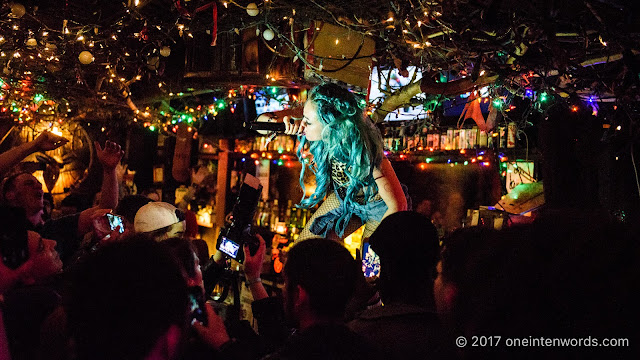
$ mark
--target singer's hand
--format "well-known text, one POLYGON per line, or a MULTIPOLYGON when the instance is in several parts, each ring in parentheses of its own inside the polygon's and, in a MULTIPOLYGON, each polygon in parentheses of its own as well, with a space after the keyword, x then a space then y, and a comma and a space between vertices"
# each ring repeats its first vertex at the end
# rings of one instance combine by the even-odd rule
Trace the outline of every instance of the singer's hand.
POLYGON ((282 119, 285 124, 285 134, 294 135, 299 135, 303 133, 304 131, 305 126, 301 119, 297 119, 289 117, 290 116, 286 116, 282 119))

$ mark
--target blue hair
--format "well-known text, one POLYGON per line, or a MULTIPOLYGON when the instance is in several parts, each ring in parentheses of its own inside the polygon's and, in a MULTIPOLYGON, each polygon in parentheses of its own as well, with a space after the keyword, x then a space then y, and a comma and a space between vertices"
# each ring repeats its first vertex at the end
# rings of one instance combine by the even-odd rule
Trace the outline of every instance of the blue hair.
POLYGON ((342 215, 336 223, 336 227, 349 220, 347 216, 347 209, 355 206, 355 197, 362 189, 366 200, 374 195, 378 190, 373 177, 373 169, 380 166, 383 156, 383 147, 380 133, 370 120, 364 117, 360 99, 352 93, 334 84, 325 84, 317 86, 310 91, 308 99, 316 105, 318 118, 324 125, 321 140, 311 142, 307 140, 305 136, 300 136, 300 144, 297 151, 298 157, 302 159, 301 154, 305 146, 309 143, 309 150, 312 156, 312 163, 304 160, 300 176, 300 183, 304 192, 305 186, 303 181, 307 167, 316 175, 316 190, 310 197, 303 196, 299 206, 305 208, 313 207, 321 201, 326 195, 331 183, 331 159, 347 164, 345 172, 349 179, 343 204, 342 215))

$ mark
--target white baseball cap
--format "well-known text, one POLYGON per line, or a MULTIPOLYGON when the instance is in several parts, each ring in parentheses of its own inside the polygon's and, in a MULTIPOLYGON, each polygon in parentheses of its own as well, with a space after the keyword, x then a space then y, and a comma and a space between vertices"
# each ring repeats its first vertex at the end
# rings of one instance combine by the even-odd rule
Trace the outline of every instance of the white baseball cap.
POLYGON ((134 223, 134 230, 137 232, 148 232, 156 230, 184 221, 184 215, 181 210, 170 204, 165 202, 150 202, 139 209, 135 216, 134 223))

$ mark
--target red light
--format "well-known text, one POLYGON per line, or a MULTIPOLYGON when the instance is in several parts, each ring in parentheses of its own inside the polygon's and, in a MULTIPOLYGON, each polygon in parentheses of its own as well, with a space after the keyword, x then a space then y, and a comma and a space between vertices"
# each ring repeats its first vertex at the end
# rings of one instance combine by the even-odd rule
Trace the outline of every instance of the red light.
POLYGON ((578 106, 574 105, 571 107, 571 111, 574 112, 578 112, 579 109, 578 106))

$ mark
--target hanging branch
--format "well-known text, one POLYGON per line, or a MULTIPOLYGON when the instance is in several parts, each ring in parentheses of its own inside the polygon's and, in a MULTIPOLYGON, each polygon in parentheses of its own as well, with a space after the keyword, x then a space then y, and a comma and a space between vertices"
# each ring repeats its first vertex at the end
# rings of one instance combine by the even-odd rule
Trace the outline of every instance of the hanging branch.
POLYGON ((478 87, 481 87, 493 84, 498 78, 497 74, 492 76, 481 76, 474 82, 469 78, 465 78, 444 83, 437 83, 428 77, 424 77, 419 81, 414 82, 400 89, 385 99, 381 105, 372 115, 372 120, 377 123, 383 121, 387 114, 395 110, 405 104, 409 102, 411 98, 421 93, 442 95, 443 96, 450 96, 457 95, 471 91, 478 87))

